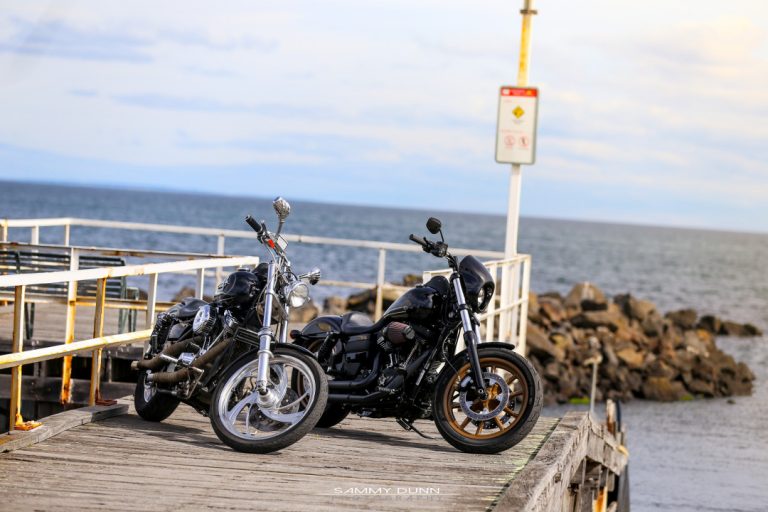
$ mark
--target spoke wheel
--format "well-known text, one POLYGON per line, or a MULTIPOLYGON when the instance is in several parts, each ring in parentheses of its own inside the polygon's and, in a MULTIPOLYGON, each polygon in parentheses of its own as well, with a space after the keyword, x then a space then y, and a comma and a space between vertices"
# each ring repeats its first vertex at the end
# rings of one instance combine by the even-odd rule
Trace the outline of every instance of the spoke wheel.
POLYGON ((486 394, 485 398, 479 397, 475 390, 468 386, 471 366, 466 352, 461 353, 445 366, 437 380, 433 402, 434 420, 442 436, 455 447, 468 453, 495 453, 505 450, 518 443, 529 433, 538 419, 542 404, 540 379, 530 362, 506 346, 494 344, 490 346, 480 346, 478 350, 486 394))
POLYGON ((500 436, 509 431, 519 422, 525 411, 529 394, 528 386, 517 367, 510 362, 496 358, 481 359, 487 396, 484 401, 470 391, 460 391, 460 384, 471 370, 469 362, 460 368, 451 386, 446 388, 443 398, 448 412, 447 418, 450 426, 463 436, 475 439, 488 439, 500 436))

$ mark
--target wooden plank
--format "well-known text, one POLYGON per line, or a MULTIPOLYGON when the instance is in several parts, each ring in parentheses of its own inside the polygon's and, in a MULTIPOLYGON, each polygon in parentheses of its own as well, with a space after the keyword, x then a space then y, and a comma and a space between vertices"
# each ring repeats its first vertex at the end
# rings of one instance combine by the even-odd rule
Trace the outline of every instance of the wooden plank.
POLYGON ((13 431, 7 434, 0 435, 0 453, 8 452, 24 448, 43 441, 75 427, 110 417, 127 413, 129 408, 128 400, 122 399, 117 405, 86 407, 67 411, 47 417, 43 421, 43 425, 33 430, 27 431, 13 431))
POLYGON ((73 429, 46 442, 0 456, 0 475, 7 508, 32 509, 85 510, 90 507, 112 510, 157 509, 161 503, 185 502, 197 509, 230 510, 309 510, 318 511, 363 510, 395 511, 405 509, 451 511, 487 509, 510 479, 520 472, 547 439, 558 420, 543 417, 523 443, 502 454, 485 456, 462 453, 452 448, 439 435, 431 422, 423 421, 417 425, 435 439, 424 439, 403 430, 392 420, 349 418, 333 429, 317 429, 296 444, 272 455, 257 455, 234 452, 221 443, 212 432, 209 421, 183 405, 165 423, 147 423, 131 413, 73 429))

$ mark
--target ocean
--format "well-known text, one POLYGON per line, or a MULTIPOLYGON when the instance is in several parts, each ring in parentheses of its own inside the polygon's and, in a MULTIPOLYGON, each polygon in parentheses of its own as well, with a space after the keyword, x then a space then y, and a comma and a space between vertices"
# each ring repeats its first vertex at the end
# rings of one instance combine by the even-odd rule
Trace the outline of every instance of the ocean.
MULTIPOLYGON (((768 256, 768 234, 756 234, 543 219, 521 218, 519 251, 533 255, 531 288, 536 292, 557 291, 565 294, 576 281, 591 281, 610 295, 627 292, 656 303, 661 312, 689 307, 740 322, 750 322, 768 332, 768 280, 764 274, 768 256)), ((768 511, 768 431, 763 424, 768 418, 768 336, 751 339, 718 338, 719 346, 752 369, 757 378, 753 396, 666 404, 636 400, 623 405, 624 417, 628 425, 633 510, 768 511)), ((0 218, 76 217, 248 230, 242 219, 249 213, 273 226, 275 217, 268 199, 0 182, 0 218)), ((424 234, 426 217, 437 216, 442 220, 447 242, 450 246, 501 251, 504 244, 505 220, 502 216, 380 208, 291 201, 293 209, 285 228, 286 233, 407 243, 409 233, 424 234)), ((375 282, 378 251, 296 244, 288 247, 295 270, 302 271, 318 265, 328 279, 375 282)), ((84 228, 72 228, 72 244, 215 253, 217 240, 209 237, 84 228)), ((387 281, 397 282, 406 274, 435 268, 440 262, 422 253, 389 252, 387 256, 387 281)), ((181 286, 192 283, 192 277, 160 278, 160 299, 169 299, 181 286)), ((252 240, 227 239, 226 253, 264 255, 252 240)), ((41 243, 61 243, 61 227, 41 230, 41 243)), ((317 287, 313 292, 318 301, 331 294, 350 293, 346 290, 317 287)), ((11 229, 10 239, 28 242, 29 230, 11 229)), ((545 413, 560 414, 566 407, 550 407, 545 413)))

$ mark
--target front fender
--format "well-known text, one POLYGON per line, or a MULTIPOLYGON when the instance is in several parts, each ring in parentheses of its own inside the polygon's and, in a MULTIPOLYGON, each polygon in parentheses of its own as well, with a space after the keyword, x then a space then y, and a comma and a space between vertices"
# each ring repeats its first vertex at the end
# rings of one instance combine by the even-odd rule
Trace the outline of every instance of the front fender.
POLYGON ((316 355, 305 347, 295 344, 279 343, 272 346, 272 353, 278 353, 284 350, 289 352, 293 351, 300 352, 311 357, 316 360, 316 355))
MULTIPOLYGON (((478 349, 481 349, 485 347, 490 348, 500 348, 505 349, 514 350, 515 345, 511 343, 497 342, 489 342, 485 343, 478 343, 478 349)), ((454 360, 461 360, 468 359, 467 349, 463 350, 454 356, 454 360)))

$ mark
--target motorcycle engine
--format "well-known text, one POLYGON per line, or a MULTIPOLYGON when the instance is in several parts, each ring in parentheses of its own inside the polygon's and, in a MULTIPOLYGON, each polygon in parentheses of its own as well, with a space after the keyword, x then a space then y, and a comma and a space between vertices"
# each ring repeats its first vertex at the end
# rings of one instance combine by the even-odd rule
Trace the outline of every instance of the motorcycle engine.
POLYGON ((379 386, 385 388, 396 388, 403 382, 407 363, 409 358, 409 353, 412 352, 416 338, 416 333, 412 327, 406 324, 396 322, 392 322, 383 329, 377 341, 378 345, 389 359, 379 378, 379 386))

